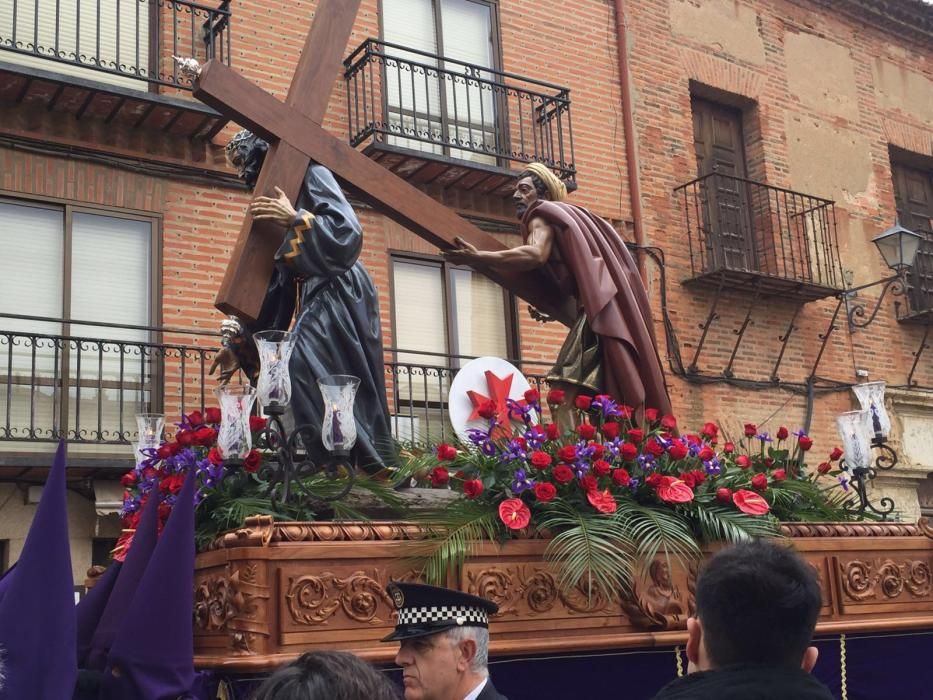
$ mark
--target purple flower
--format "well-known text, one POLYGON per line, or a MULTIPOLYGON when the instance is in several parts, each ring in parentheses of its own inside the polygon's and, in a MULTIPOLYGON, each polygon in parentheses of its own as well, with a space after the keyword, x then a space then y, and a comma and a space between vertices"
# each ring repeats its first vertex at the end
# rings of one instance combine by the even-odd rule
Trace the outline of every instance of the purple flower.
POLYGON ((608 396, 604 395, 598 395, 592 400, 591 407, 592 409, 596 409, 601 411, 604 418, 612 418, 621 416, 621 411, 619 408, 617 403, 608 396))
POLYGON ((844 491, 848 492, 849 488, 849 480, 847 474, 840 474, 838 477, 839 482, 844 491))
POLYGON ((487 456, 492 457, 496 456, 497 452, 495 444, 490 440, 486 440, 480 447, 483 454, 487 456))
POLYGON ((639 485, 640 481, 638 478, 631 478, 629 485, 629 487, 633 492, 636 491, 639 485))
POLYGON ((529 425, 531 421, 531 413, 533 409, 530 405, 523 405, 512 399, 506 399, 509 417, 522 420, 527 425, 529 425))
POLYGON ((520 444, 514 440, 510 440, 503 455, 503 459, 508 461, 519 460, 527 461, 528 457, 526 450, 522 448, 520 444))
POLYGON ((707 474, 714 476, 718 476, 722 471, 721 467, 721 463, 718 457, 714 457, 713 459, 708 461, 704 462, 704 468, 707 474))
POLYGON ((511 485, 512 494, 519 494, 533 487, 536 480, 527 478, 527 473, 523 469, 519 469, 514 472, 514 479, 511 485))
POLYGON ((792 434, 798 437, 798 440, 801 437, 807 437, 807 433, 801 428, 801 429, 797 431, 793 431, 792 434))
POLYGON ((653 471, 655 468, 655 457, 649 453, 643 453, 638 456, 637 461, 638 464, 643 471, 653 471))
POLYGON ((758 433, 757 437, 761 442, 765 443, 769 443, 773 442, 773 441, 768 432, 763 432, 759 434, 758 433))
POLYGON ((612 440, 603 443, 603 447, 615 457, 619 457, 622 443, 621 437, 617 437, 612 440))
POLYGON ((490 432, 492 432, 476 428, 471 428, 467 430, 467 435, 470 441, 474 443, 475 445, 480 446, 489 440, 490 432))

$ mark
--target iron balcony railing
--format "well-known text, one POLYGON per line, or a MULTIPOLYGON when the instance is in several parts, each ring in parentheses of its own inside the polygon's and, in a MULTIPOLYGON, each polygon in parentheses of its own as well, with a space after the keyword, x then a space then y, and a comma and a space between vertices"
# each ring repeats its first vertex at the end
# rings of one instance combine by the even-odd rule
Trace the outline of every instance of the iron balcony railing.
POLYGON ((192 57, 202 62, 216 57, 229 65, 231 56, 229 0, 223 0, 215 7, 184 0, 4 0, 0 5, 0 49, 9 52, 9 62, 37 67, 54 62, 70 75, 97 75, 104 80, 126 79, 190 89, 190 80, 177 71, 172 55, 192 57))
POLYGON ((908 319, 918 322, 928 323, 933 321, 933 231, 926 229, 918 229, 914 231, 924 237, 920 244, 912 267, 906 271, 907 293, 907 312, 903 321, 908 319))
POLYGON ((685 216, 692 278, 727 271, 744 272, 837 290, 844 286, 840 261, 833 201, 733 176, 714 172, 675 188, 675 192, 685 216))
POLYGON ((541 162, 556 170, 565 180, 575 177, 569 89, 555 85, 370 38, 358 47, 344 62, 349 115, 349 135, 352 145, 358 146, 370 138, 387 145, 491 165, 507 166, 511 163, 541 162))
MULTIPOLYGON (((169 426, 184 414, 218 404, 211 393, 217 382, 208 373, 219 344, 217 334, 194 330, 84 322, 0 313, 0 353, 0 450, 17 453, 43 449, 63 438, 90 455, 127 456, 126 446, 136 442, 136 413, 164 412, 169 426)), ((394 436, 403 441, 453 440, 448 403, 450 384, 460 367, 472 357, 390 349, 385 350, 385 379, 394 436)), ((543 389, 542 366, 525 366, 530 383, 543 389)))

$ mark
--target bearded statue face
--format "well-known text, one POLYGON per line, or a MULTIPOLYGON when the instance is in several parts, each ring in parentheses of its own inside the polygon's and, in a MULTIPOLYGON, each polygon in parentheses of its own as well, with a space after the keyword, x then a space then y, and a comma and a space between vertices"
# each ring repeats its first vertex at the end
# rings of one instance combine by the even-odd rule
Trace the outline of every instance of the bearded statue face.
POLYGON ((268 149, 268 143, 244 129, 234 136, 225 148, 225 153, 228 163, 237 170, 238 174, 252 191, 254 188, 268 149))
POLYGON ((546 199, 546 196, 542 194, 538 186, 539 182, 542 188, 544 188, 543 183, 534 175, 526 172, 519 176, 513 196, 513 201, 516 207, 516 212, 519 219, 523 218, 527 210, 536 202, 541 199, 546 199), (538 184, 534 181, 538 179, 538 184))

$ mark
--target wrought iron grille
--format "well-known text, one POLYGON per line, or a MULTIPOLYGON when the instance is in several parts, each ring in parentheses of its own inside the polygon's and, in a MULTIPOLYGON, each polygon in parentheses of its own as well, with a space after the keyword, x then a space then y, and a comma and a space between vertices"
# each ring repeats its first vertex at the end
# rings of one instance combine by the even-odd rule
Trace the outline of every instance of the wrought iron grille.
POLYGON ((216 57, 229 65, 231 56, 229 0, 223 0, 215 8, 186 0, 4 0, 0 5, 0 50, 11 52, 9 62, 40 67, 47 61, 57 63, 70 75, 110 74, 110 80, 117 77, 190 89, 190 80, 177 72, 172 55, 190 56, 202 62, 216 57))
POLYGON ((833 201, 733 176, 714 172, 698 178, 675 189, 686 220, 692 277, 723 271, 746 272, 834 289, 843 288, 834 206, 833 201))
POLYGON ((920 229, 915 232, 925 237, 920 244, 913 266, 906 272, 908 316, 928 318, 933 311, 933 231, 920 229))
POLYGON ((372 137, 379 143, 491 165, 539 161, 553 168, 566 180, 575 176, 569 90, 552 84, 369 38, 345 60, 350 140, 355 147, 372 137))

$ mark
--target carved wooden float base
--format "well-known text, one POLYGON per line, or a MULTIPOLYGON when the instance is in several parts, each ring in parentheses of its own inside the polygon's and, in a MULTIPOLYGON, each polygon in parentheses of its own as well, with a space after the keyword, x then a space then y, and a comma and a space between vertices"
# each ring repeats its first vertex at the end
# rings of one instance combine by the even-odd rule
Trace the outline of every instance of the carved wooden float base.
MULTIPOLYGON (((268 670, 312 649, 345 649, 377 663, 392 660, 398 646, 379 642, 392 628, 392 605, 383 588, 392 579, 414 580, 415 574, 404 559, 417 549, 422 532, 417 526, 396 522, 336 523, 274 523, 263 515, 249 518, 243 528, 225 534, 197 557, 195 576, 195 665, 232 672, 268 670)), ((501 609, 491 623, 491 654, 496 655, 668 646, 685 642, 685 620, 692 612, 696 566, 680 567, 656 562, 649 579, 638 584, 634 599, 615 604, 597 596, 589 600, 580 592, 560 593, 553 570, 542 561, 546 540, 516 540, 503 545, 483 544, 448 585, 495 600, 501 609)), ((886 523, 784 525, 784 533, 818 573, 824 597, 817 633, 827 634, 933 628, 933 528, 923 519, 918 525, 886 523)))

